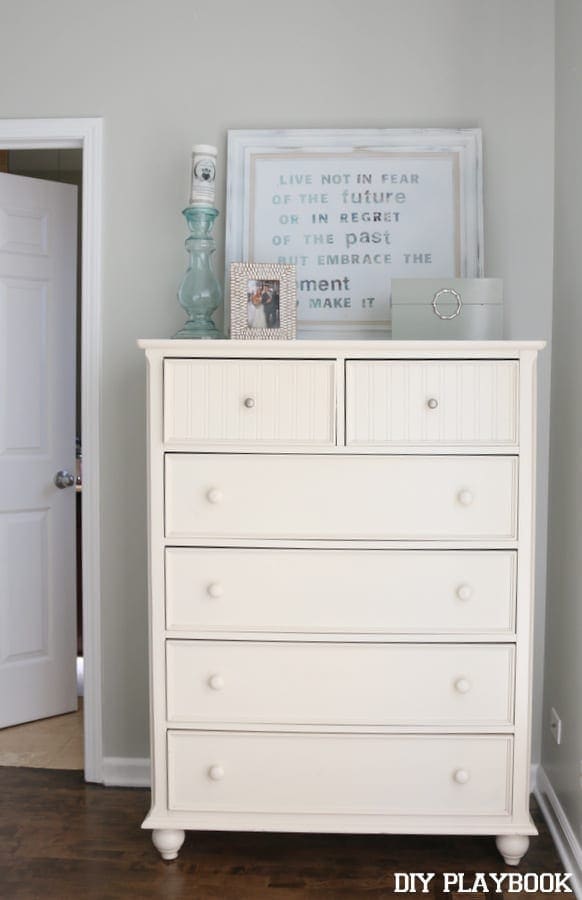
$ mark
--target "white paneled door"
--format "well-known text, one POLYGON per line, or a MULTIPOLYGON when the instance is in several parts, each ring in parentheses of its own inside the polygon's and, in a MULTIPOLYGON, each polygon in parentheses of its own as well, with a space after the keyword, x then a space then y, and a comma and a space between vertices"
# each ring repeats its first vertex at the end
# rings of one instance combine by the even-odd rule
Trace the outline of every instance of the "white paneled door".
POLYGON ((0 727, 60 714, 76 708, 76 672, 75 492, 66 474, 60 476, 61 489, 54 482, 58 472, 75 473, 75 362, 76 224, 77 210, 76 187, 0 173, 0 727))

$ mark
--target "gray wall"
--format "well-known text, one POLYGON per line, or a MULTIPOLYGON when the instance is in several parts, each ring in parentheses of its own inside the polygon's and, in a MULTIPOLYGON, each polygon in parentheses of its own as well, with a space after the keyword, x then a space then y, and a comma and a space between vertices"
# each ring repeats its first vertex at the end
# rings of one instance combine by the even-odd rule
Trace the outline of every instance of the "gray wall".
MULTIPOLYGON (((187 199, 189 153, 192 142, 216 143, 221 153, 217 206, 223 211, 217 238, 222 239, 224 220, 225 141, 227 128, 320 127, 481 127, 484 133, 486 274, 505 279, 508 338, 549 337, 551 323, 553 203, 554 3, 547 0, 344 0, 203 0, 99 0, 23 0, 3 5, 0 21, 0 76, 2 117, 102 115, 105 119, 103 469, 103 531, 102 552, 105 755, 142 756, 147 754, 146 549, 144 366, 135 338, 170 336, 184 320, 174 296, 184 268, 184 225, 180 213, 187 199)), ((547 351, 542 366, 539 517, 544 523, 549 377, 547 351)), ((538 571, 545 580, 544 556, 540 552, 538 571)), ((545 528, 539 530, 540 546, 545 546, 545 528)))
POLYGON ((580 66, 580 41, 582 34, 582 4, 577 0, 558 0, 556 12, 556 195, 554 349, 552 369, 552 401, 546 671, 542 763, 578 841, 582 845, 582 439, 582 254, 580 248, 582 233, 582 181, 580 173, 582 154, 582 124, 580 116, 580 99, 582 95, 582 70, 580 66), (562 743, 557 747, 547 726, 552 706, 562 719, 562 743))

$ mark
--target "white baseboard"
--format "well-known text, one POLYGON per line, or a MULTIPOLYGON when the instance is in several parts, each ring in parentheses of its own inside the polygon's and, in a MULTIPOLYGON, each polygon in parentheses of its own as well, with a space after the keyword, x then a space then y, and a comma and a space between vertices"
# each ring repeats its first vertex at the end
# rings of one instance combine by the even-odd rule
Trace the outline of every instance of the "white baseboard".
POLYGON ((150 758, 132 758, 104 757, 102 767, 103 783, 107 786, 138 787, 149 787, 151 783, 150 768, 150 758))
POLYGON ((582 900, 582 847, 571 825, 552 785, 542 765, 537 768, 536 786, 534 793, 546 820, 564 867, 564 871, 572 872, 572 886, 578 900, 582 900))

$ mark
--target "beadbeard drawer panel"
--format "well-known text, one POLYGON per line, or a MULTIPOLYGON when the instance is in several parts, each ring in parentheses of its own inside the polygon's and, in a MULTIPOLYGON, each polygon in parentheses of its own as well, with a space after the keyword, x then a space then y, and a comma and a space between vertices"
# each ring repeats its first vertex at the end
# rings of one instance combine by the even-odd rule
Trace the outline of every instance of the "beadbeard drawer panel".
POLYGON ((512 739, 508 736, 401 736, 262 733, 237 733, 168 731, 168 777, 169 809, 177 811, 238 811, 258 813, 341 813, 423 815, 509 815, 511 811, 511 779, 512 739))
POLYGON ((404 726, 411 727, 457 726, 463 729, 510 726, 513 719, 514 646, 510 645, 397 644, 308 642, 184 641, 169 640, 166 645, 167 661, 167 716, 171 723, 302 725, 404 726))
POLYGON ((346 361, 346 443, 351 446, 388 448, 392 445, 445 445, 463 447, 496 446, 509 449, 517 445, 519 363, 515 361, 464 360, 460 361, 378 361, 346 361))
POLYGON ((514 540, 517 534, 517 457, 371 456, 204 454, 169 453, 165 457, 165 529, 167 538, 245 539, 466 540, 514 540))
POLYGON ((166 359, 164 365, 164 442, 171 445, 218 445, 222 444, 279 445, 329 446, 335 444, 335 361, 327 360, 166 359))
POLYGON ((282 632, 464 634, 510 635, 515 629, 516 551, 363 550, 167 548, 165 556, 166 600, 166 627, 171 631, 282 632))

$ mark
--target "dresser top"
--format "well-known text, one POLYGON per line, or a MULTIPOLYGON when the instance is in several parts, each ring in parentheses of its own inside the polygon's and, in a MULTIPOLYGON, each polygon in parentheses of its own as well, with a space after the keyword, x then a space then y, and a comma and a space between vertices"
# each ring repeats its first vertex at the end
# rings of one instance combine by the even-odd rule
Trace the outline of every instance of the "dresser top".
POLYGON ((242 358, 249 357, 320 358, 341 356, 351 358, 398 357, 425 358, 446 356, 450 358, 518 358, 523 351, 538 351, 546 346, 546 341, 442 341, 342 340, 247 340, 188 340, 167 339, 140 339, 137 343, 140 348, 157 352, 174 357, 231 357, 242 358))

